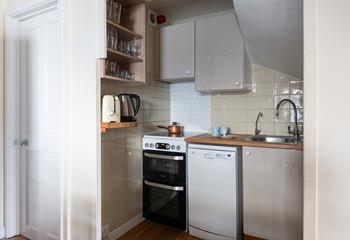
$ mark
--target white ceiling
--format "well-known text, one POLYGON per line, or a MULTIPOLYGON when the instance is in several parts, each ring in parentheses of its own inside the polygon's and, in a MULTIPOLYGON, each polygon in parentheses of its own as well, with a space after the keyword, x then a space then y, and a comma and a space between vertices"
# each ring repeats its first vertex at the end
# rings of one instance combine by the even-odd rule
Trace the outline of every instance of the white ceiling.
POLYGON ((246 42, 253 63, 265 66, 299 78, 303 78, 303 0, 233 0, 235 9, 243 36, 246 42))
POLYGON ((198 16, 203 15, 224 11, 233 9, 233 4, 232 0, 146 0, 149 6, 158 13, 166 15, 170 21, 177 21, 198 16))

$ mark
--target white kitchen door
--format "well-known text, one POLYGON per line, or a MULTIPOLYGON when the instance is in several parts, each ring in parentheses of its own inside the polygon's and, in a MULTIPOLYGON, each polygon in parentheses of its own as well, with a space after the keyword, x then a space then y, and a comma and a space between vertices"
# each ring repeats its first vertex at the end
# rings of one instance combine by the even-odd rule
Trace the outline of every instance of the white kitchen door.
POLYGON ((19 92, 20 104, 20 117, 18 121, 21 139, 18 144, 20 148, 21 208, 21 234, 31 240, 48 240, 59 239, 60 227, 60 170, 62 137, 61 102, 60 61, 60 37, 58 15, 57 9, 33 17, 20 23, 20 56, 19 68, 20 72, 19 92))

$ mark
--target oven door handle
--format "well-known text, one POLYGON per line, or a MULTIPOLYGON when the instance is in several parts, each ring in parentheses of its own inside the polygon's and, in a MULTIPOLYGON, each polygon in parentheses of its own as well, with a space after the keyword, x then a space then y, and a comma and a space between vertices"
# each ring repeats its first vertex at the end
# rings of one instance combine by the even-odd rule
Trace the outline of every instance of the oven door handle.
POLYGON ((145 153, 145 155, 146 157, 155 158, 169 160, 174 160, 178 161, 180 160, 184 160, 184 157, 182 156, 175 156, 163 155, 157 154, 145 153))
POLYGON ((172 186, 156 183, 147 181, 146 179, 144 182, 144 183, 149 186, 161 188, 174 191, 184 191, 184 187, 180 186, 172 186))

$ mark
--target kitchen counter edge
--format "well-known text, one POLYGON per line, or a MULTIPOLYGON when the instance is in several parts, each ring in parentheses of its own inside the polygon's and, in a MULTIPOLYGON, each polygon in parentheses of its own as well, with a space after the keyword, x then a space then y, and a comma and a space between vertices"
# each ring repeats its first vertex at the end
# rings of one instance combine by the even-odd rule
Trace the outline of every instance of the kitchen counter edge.
POLYGON ((240 134, 234 134, 237 138, 225 138, 213 137, 209 134, 201 134, 203 135, 199 135, 191 137, 185 139, 185 141, 189 143, 206 144, 216 145, 237 146, 252 147, 271 148, 280 149, 299 150, 303 150, 303 145, 302 143, 296 144, 287 144, 273 143, 259 142, 255 142, 247 141, 246 139, 250 137, 252 135, 240 134))

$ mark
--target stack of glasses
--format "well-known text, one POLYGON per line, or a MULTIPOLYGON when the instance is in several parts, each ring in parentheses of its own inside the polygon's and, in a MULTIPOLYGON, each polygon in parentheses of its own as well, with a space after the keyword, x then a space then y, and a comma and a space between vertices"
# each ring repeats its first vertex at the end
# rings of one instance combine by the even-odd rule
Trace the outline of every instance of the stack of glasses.
POLYGON ((118 24, 120 24, 121 15, 122 5, 116 0, 107 0, 107 19, 112 21, 118 24))
POLYGON ((106 74, 112 76, 116 77, 130 80, 134 80, 135 78, 135 73, 133 73, 129 72, 129 65, 127 64, 121 64, 115 61, 106 60, 106 74))
POLYGON ((123 40, 118 38, 118 32, 117 30, 113 28, 109 28, 107 34, 107 47, 111 49, 119 51, 134 57, 139 57, 141 54, 141 40, 139 39, 123 40))

